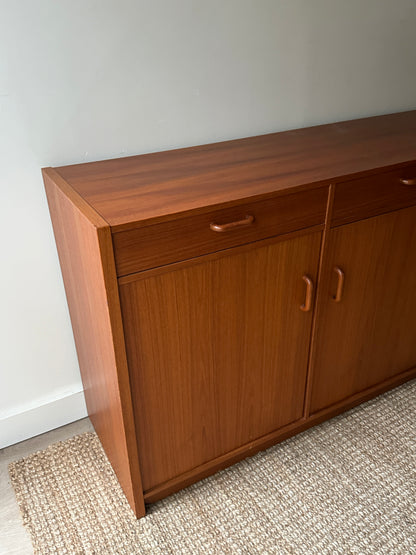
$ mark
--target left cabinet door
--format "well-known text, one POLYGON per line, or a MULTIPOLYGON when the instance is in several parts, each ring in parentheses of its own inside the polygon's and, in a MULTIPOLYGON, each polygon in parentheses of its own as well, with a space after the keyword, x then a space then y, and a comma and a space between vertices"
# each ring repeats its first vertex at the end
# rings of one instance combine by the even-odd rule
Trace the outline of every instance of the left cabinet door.
POLYGON ((316 279, 322 233, 316 232, 270 243, 265 246, 249 245, 175 265, 137 274, 121 281, 120 292, 144 492, 152 488, 299 419, 303 416, 304 396, 314 296, 311 289, 316 279), (304 306, 310 292, 311 307, 304 306))

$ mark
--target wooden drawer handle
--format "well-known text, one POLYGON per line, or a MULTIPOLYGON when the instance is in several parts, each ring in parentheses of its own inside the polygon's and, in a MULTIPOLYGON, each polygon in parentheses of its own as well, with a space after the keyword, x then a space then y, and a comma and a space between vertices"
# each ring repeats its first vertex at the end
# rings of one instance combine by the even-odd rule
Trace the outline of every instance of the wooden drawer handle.
POLYGON ((244 219, 237 221, 224 224, 220 224, 212 223, 210 225, 210 229, 217 232, 223 232, 228 231, 233 229, 250 225, 254 222, 254 216, 248 214, 244 219))
POLYGON ((335 267, 334 270, 335 272, 338 276, 338 281, 336 293, 333 297, 334 302, 340 302, 342 298, 344 285, 345 277, 345 275, 343 271, 339 267, 335 267))
POLYGON ((306 285, 306 293, 305 302, 300 307, 301 310, 305 312, 309 312, 310 311, 312 306, 313 292, 313 282, 312 280, 309 276, 305 275, 301 278, 305 281, 306 285))
POLYGON ((400 178, 400 182, 404 185, 409 186, 415 186, 416 184, 416 178, 400 178))

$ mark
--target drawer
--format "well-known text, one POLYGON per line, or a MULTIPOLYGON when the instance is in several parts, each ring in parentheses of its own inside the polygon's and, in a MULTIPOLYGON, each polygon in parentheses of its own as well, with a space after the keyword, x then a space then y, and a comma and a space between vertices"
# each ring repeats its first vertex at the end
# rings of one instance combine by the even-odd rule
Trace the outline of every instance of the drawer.
POLYGON ((416 164, 402 169, 380 173, 366 177, 336 184, 331 226, 337 226, 381 214, 416 204, 416 164))
POLYGON ((113 242, 117 274, 121 276, 213 252, 273 236, 290 232, 324 223, 328 193, 328 187, 321 187, 310 190, 256 202, 248 202, 241 205, 187 217, 113 234, 113 242))

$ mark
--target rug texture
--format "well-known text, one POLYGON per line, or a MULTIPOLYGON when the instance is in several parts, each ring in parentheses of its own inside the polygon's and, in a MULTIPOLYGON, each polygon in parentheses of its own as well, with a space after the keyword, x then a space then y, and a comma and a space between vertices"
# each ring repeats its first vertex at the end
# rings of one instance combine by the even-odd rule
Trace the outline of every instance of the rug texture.
POLYGON ((41 554, 249 554, 416 554, 416 520, 415 513, 416 485, 415 464, 416 380, 399 388, 217 474, 149 507, 147 517, 137 521, 131 511, 95 434, 87 433, 57 444, 10 465, 10 474, 24 521, 30 532, 35 552, 41 554))

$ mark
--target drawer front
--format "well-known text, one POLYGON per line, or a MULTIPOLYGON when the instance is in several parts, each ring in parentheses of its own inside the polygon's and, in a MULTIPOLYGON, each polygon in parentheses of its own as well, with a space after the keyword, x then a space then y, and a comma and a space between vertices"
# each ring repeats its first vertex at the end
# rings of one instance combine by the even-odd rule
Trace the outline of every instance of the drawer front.
POLYGON ((195 257, 220 250, 324 223, 328 193, 327 186, 302 192, 196 215, 136 229, 112 234, 118 277, 163 265, 195 257))
POLYGON ((416 205, 416 164, 399 170, 389 171, 350 181, 336 184, 331 226, 337 226, 409 206, 416 205))

